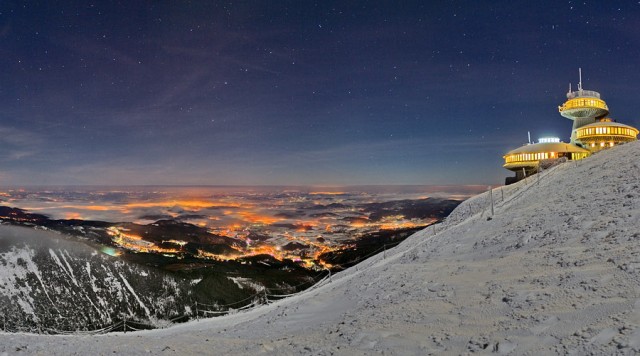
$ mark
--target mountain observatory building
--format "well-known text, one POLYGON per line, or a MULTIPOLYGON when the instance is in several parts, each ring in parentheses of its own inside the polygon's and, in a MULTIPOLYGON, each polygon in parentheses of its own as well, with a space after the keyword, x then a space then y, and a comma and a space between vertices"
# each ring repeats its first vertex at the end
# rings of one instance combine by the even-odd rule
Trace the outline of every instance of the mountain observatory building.
POLYGON ((572 91, 570 84, 567 95, 567 100, 558 108, 560 115, 573 121, 570 139, 570 143, 561 142, 559 138, 544 138, 535 143, 530 142, 519 148, 507 152, 503 157, 505 162, 503 167, 514 172, 515 176, 506 178, 505 184, 511 184, 538 172, 540 168, 554 163, 560 160, 577 160, 585 158, 591 154, 616 145, 636 140, 639 131, 634 127, 616 122, 609 117, 609 109, 605 101, 601 97, 599 92, 582 89, 581 69, 579 69, 579 77, 578 90, 572 91))

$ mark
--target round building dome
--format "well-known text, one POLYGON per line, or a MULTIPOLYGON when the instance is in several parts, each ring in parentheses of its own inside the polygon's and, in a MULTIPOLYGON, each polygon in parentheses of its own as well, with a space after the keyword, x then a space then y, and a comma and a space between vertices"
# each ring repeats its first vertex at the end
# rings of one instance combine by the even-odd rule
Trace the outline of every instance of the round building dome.
POLYGON ((568 100, 563 105, 558 108, 560 113, 562 116, 572 120, 590 118, 596 118, 605 116, 609 113, 607 104, 600 98, 600 94, 598 92, 587 90, 580 90, 578 91, 567 93, 568 100))
POLYGON ((576 131, 576 138, 581 142, 591 151, 596 151, 626 142, 635 141, 639 132, 636 128, 621 123, 613 122, 608 118, 597 122, 580 127, 576 131))
POLYGON ((545 142, 543 143, 529 144, 510 151, 504 157, 505 161, 504 168, 518 172, 524 168, 527 171, 536 171, 541 160, 547 160, 556 159, 564 157, 569 160, 576 160, 585 158, 591 153, 587 150, 571 144, 560 142, 545 142))
POLYGON ((600 118, 604 117, 610 113, 607 104, 601 98, 599 92, 583 89, 582 84, 582 80, 581 69, 579 69, 578 91, 572 91, 570 86, 567 95, 567 100, 562 105, 558 107, 559 113, 564 117, 573 121, 571 137, 571 144, 585 145, 577 138, 576 129, 595 122, 600 118))

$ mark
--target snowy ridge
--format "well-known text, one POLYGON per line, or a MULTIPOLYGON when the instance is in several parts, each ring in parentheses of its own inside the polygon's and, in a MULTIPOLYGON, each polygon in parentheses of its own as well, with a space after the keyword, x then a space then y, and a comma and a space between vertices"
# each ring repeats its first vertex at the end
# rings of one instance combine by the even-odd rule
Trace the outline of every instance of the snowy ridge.
POLYGON ((105 354, 115 352, 134 354, 173 352, 187 353, 282 354, 464 354, 473 352, 507 354, 611 354, 632 355, 640 352, 640 170, 637 159, 640 154, 640 141, 606 150, 582 161, 565 163, 511 186, 492 190, 495 214, 490 216, 489 193, 481 194, 461 204, 446 221, 415 234, 400 245, 335 276, 321 286, 295 297, 234 315, 188 323, 167 329, 128 334, 111 334, 91 337, 0 334, 0 351, 12 352, 17 349, 35 353, 58 353, 105 354))
POLYGON ((74 330, 96 330, 116 323, 124 318, 159 322, 164 318, 171 318, 185 313, 182 305, 191 298, 187 283, 177 281, 173 276, 134 264, 126 263, 107 255, 98 254, 91 248, 75 241, 68 241, 50 232, 10 226, 0 226, 0 310, 1 320, 0 330, 45 332, 50 333, 74 330))

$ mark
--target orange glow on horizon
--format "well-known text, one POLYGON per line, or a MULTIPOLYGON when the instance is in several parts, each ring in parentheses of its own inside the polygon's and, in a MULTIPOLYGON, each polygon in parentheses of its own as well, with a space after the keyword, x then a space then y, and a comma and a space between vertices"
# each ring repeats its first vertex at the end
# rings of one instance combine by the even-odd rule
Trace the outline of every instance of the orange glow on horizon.
MULTIPOLYGON (((170 200, 166 201, 162 201, 140 202, 124 204, 127 208, 140 208, 161 207, 168 208, 176 206, 189 209, 199 209, 221 207, 231 207, 240 208, 244 206, 240 204, 233 202, 207 201, 209 200, 170 200)), ((251 205, 246 205, 243 207, 251 207, 251 205)))
POLYGON ((277 218, 272 216, 262 215, 255 213, 247 211, 237 212, 243 219, 251 223, 269 225, 277 222, 282 220, 281 218, 277 218))
POLYGON ((83 219, 82 215, 76 212, 68 212, 66 213, 65 214, 65 219, 69 220, 74 219, 79 220, 83 219))
POLYGON ((80 209, 95 211, 103 211, 118 210, 121 208, 117 207, 110 206, 96 205, 89 205, 87 206, 75 206, 75 208, 80 209))

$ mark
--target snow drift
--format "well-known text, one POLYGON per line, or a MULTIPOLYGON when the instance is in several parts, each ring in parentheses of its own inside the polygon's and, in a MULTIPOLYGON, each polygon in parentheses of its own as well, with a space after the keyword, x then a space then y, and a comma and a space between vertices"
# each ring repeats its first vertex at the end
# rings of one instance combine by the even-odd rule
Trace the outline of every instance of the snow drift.
POLYGON ((301 354, 368 354, 377 353, 410 354, 485 352, 527 354, 634 354, 640 352, 640 169, 637 158, 640 154, 640 141, 607 150, 582 161, 565 163, 514 185, 492 190, 496 212, 490 217, 489 193, 465 201, 443 223, 415 234, 400 245, 333 277, 331 281, 300 295, 243 313, 186 324, 163 330, 94 336, 52 336, 21 334, 0 334, 0 352, 105 354, 115 352, 132 354, 174 352, 186 353, 301 354))

